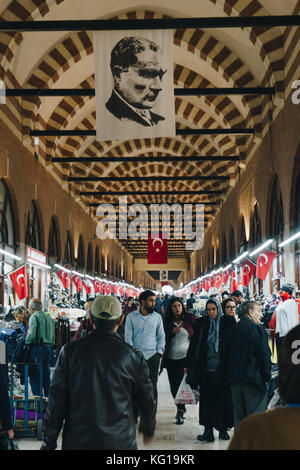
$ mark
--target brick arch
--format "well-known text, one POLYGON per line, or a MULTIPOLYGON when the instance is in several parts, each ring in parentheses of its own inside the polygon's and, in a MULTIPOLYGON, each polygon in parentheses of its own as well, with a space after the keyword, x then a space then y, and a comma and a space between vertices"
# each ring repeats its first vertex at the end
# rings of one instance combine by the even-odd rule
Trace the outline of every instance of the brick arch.
POLYGON ((55 225, 55 227, 57 238, 58 251, 57 256, 58 259, 61 259, 62 255, 61 246, 61 238, 59 222, 58 217, 55 215, 54 214, 51 218, 49 228, 48 240, 47 245, 47 252, 49 257, 49 239, 52 220, 55 225))
POLYGON ((14 246, 19 246, 20 242, 20 219, 17 200, 13 185, 10 179, 11 178, 3 177, 0 180, 4 185, 8 193, 9 200, 12 212, 13 226, 13 230, 14 246))
MULTIPOLYGON (((174 42, 178 45, 186 44, 186 48, 195 54, 200 56, 209 66, 219 71, 226 81, 234 86, 255 84, 254 78, 243 62, 234 55, 228 48, 224 47, 226 49, 225 60, 223 55, 219 54, 215 57, 214 47, 219 46, 219 42, 205 32, 198 30, 176 30, 174 37, 174 42), (203 40, 203 35, 205 44, 202 44, 203 40), (225 62, 227 69, 224 67, 225 62), (234 79, 230 78, 234 75, 234 79)), ((27 82, 29 87, 46 88, 51 88, 62 75, 67 70, 76 62, 93 53, 93 46, 90 38, 91 33, 80 32, 78 33, 73 33, 62 40, 44 57, 32 73, 27 82), (71 56, 66 59, 66 49, 71 56), (58 65, 58 67, 53 67, 54 60, 58 65)), ((24 99, 24 106, 26 110, 26 118, 24 122, 24 131, 29 132, 31 121, 35 122, 41 102, 38 98, 28 99, 24 99)), ((187 78, 188 82, 194 81, 198 74, 194 74, 193 78, 190 73, 187 78)), ((250 116, 252 116, 254 122, 258 119, 258 115, 252 115, 250 105, 250 116)), ((244 105, 248 107, 246 99, 242 98, 244 105)))
POLYGON ((292 176, 291 192, 290 201, 290 211, 289 220, 290 230, 295 230, 298 228, 296 224, 296 211, 299 212, 300 208, 297 203, 297 195, 299 194, 299 190, 300 180, 299 182, 300 174, 300 144, 299 144, 296 152, 294 166, 292 176))

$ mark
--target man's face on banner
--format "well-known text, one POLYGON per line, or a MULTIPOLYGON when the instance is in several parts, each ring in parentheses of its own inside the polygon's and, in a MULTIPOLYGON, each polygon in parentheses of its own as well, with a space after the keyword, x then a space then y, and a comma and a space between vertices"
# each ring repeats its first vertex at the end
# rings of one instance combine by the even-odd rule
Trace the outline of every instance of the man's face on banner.
POLYGON ((120 73, 119 77, 115 77, 118 92, 125 98, 125 100, 135 107, 142 109, 149 109, 153 107, 158 96, 162 88, 162 80, 166 70, 162 65, 162 57, 160 53, 149 49, 136 54, 137 62, 120 73))

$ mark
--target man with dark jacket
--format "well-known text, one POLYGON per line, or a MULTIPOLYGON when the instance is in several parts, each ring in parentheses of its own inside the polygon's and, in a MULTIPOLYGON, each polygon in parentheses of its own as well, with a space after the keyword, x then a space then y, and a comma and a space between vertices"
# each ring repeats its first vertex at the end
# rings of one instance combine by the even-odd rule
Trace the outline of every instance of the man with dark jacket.
POLYGON ((237 426, 242 419, 251 414, 265 411, 267 407, 268 389, 268 384, 271 378, 271 353, 268 343, 267 333, 260 323, 262 317, 261 306, 257 301, 244 301, 241 306, 241 320, 237 323, 232 336, 228 364, 228 373, 231 386, 234 414, 234 425, 237 426))
POLYGON ((84 338, 66 345, 61 350, 50 387, 44 431, 44 441, 41 450, 55 450, 58 436, 63 427, 62 450, 136 450, 136 407, 138 408, 140 419, 139 430, 143 435, 144 444, 150 443, 154 435, 155 423, 155 408, 152 385, 147 364, 141 353, 124 342, 116 332, 123 319, 120 302, 113 296, 100 296, 94 301, 91 312, 92 316, 93 330, 84 338))

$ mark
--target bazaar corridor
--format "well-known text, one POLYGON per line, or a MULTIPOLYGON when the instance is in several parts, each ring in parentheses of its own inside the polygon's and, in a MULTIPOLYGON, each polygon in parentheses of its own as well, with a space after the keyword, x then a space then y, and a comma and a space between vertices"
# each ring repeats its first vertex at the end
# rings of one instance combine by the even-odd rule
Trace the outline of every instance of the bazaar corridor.
MULTIPOLYGON (((203 427, 200 426, 198 417, 199 411, 199 404, 187 406, 187 411, 185 416, 184 425, 176 425, 175 420, 176 408, 171 394, 166 371, 165 369, 158 379, 158 403, 157 422, 155 436, 153 440, 149 446, 144 446, 141 436, 137 435, 138 450, 191 450, 195 451, 208 450, 226 450, 228 446, 229 441, 223 441, 218 439, 218 433, 215 432, 216 439, 214 443, 200 442, 196 439, 197 435, 201 432, 203 427)), ((20 450, 39 450, 42 442, 29 438, 21 438, 17 440, 20 450)), ((57 451, 61 449, 61 437, 58 441, 57 451)), ((228 433, 232 436, 233 429, 228 433)))

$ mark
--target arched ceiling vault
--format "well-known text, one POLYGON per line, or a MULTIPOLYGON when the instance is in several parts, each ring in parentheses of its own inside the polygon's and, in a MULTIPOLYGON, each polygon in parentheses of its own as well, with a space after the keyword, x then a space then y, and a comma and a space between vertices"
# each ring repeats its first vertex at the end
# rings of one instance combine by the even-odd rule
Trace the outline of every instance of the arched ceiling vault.
MULTIPOLYGON (((90 202, 97 202, 97 198, 84 196, 80 199, 80 191, 105 189, 119 191, 144 189, 149 191, 170 190, 174 191, 197 190, 221 190, 224 194, 212 196, 181 194, 177 199, 183 202, 204 201, 208 199, 214 203, 223 200, 239 174, 239 162, 228 161, 189 162, 189 156, 196 155, 222 157, 232 155, 245 159, 247 147, 258 145, 257 137, 261 135, 270 109, 282 104, 284 89, 284 49, 283 44, 285 28, 239 28, 208 30, 182 29, 174 31, 174 88, 274 87, 276 91, 275 100, 262 96, 237 95, 233 96, 177 96, 174 101, 177 128, 231 129, 235 127, 254 128, 256 136, 212 135, 178 135, 174 138, 142 139, 138 140, 97 142, 94 137, 54 137, 40 138, 40 156, 52 175, 66 186, 74 197, 89 206, 90 202), (145 155, 150 158, 148 163, 113 162, 109 163, 88 163, 80 162, 51 164, 52 158, 63 156, 131 157, 145 155), (136 182, 87 183, 66 183, 69 176, 133 176, 137 178, 136 182), (141 183, 139 176, 195 176, 195 181, 157 181, 141 183), (197 175, 231 177, 225 181, 197 181, 197 175), (183 162, 150 161, 155 158, 167 156, 182 156, 183 162)), ((123 0, 121 10, 119 0, 89 0, 89 8, 84 11, 81 0, 0 0, 0 18, 5 21, 116 19, 252 16, 263 16, 293 13, 298 0, 196 0, 183 1, 179 0, 155 0, 147 3, 143 0, 123 0)), ((10 88, 94 88, 94 65, 92 32, 77 32, 59 31, 48 33, 0 33, 0 76, 10 88)), ((34 129, 96 129, 95 97, 67 97, 36 97, 20 99, 21 111, 20 118, 24 136, 34 129)), ((150 197, 140 195, 139 201, 152 202, 150 197)), ((162 195, 156 201, 168 202, 166 196, 162 195)), ((32 148, 32 141, 24 138, 23 142, 32 148)), ((218 207, 212 204, 206 208, 214 211, 218 207)))

